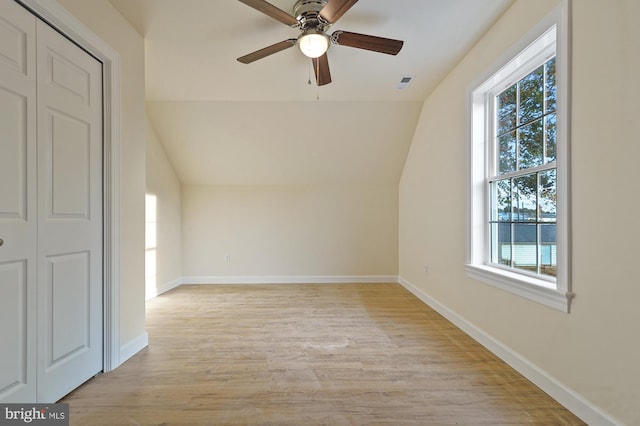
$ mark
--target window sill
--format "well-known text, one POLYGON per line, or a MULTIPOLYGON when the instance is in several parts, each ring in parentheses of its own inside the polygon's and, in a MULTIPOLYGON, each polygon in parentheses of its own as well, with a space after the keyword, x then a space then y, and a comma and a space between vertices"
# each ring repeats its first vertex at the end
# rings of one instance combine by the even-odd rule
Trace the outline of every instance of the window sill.
POLYGON ((466 269, 469 277, 536 302, 540 303, 563 312, 569 313, 570 309, 570 304, 574 294, 566 291, 556 289, 552 284, 547 281, 510 272, 484 265, 477 265, 467 264, 466 269))

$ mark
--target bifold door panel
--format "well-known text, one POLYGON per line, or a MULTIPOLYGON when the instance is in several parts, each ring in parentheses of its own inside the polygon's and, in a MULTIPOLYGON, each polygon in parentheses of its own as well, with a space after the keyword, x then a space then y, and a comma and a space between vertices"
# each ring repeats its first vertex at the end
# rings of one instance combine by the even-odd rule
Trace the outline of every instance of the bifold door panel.
POLYGON ((0 402, 54 402, 102 370, 102 67, 99 62, 15 2, 2 0, 0 4, 0 236, 4 243, 0 246, 0 342, 0 402))

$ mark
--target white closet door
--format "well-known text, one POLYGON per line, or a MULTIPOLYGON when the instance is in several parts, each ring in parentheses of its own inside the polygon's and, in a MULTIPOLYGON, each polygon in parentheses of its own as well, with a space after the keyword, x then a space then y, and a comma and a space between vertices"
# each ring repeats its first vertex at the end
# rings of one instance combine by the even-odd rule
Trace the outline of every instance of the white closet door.
POLYGON ((54 402, 102 370, 102 164, 102 66, 98 61, 44 23, 37 20, 37 105, 38 127, 37 147, 38 167, 38 323, 37 398, 39 402, 54 402))
POLYGON ((2 242, 0 248, 0 402, 34 401, 36 396, 36 372, 34 367, 36 358, 36 231, 37 225, 36 192, 36 94, 35 18, 13 1, 0 1, 0 238, 2 242))

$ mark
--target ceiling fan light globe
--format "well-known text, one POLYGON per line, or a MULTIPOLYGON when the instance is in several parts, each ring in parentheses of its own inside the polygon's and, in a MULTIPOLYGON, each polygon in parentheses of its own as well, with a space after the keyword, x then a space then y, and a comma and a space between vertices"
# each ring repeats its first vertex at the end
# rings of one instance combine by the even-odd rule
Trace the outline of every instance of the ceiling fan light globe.
POLYGON ((309 58, 317 58, 323 55, 328 50, 329 44, 329 39, 327 35, 323 33, 314 31, 310 31, 302 34, 298 40, 298 45, 302 53, 309 58))

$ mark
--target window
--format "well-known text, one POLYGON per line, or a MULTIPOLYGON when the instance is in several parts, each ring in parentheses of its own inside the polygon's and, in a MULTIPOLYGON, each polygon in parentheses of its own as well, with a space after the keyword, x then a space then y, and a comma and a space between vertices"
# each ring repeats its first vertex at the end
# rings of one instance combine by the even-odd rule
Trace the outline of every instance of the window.
POLYGON ((568 148, 569 142, 567 24, 567 9, 564 3, 516 47, 506 62, 471 91, 471 115, 470 152, 468 273, 471 277, 561 310, 568 312, 572 295, 569 284, 569 246, 568 148))
POLYGON ((490 99, 496 106, 489 111, 491 142, 489 153, 489 215, 491 250, 489 263, 545 277, 556 277, 557 257, 550 255, 556 252, 556 102, 555 49, 551 58, 515 83, 490 99))

